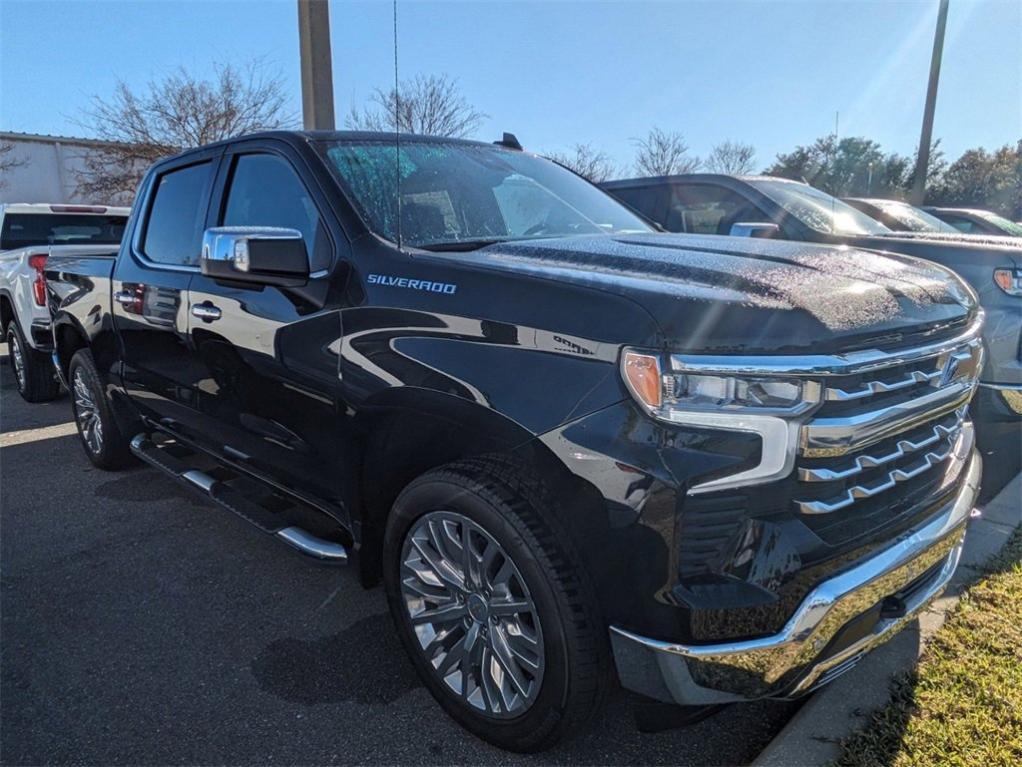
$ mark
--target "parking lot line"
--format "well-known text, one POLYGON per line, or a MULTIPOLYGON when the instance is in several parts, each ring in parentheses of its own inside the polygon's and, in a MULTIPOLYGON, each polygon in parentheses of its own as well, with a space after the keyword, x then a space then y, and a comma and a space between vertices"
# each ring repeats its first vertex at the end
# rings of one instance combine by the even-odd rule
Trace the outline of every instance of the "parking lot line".
POLYGON ((76 426, 74 422, 68 422, 50 426, 0 433, 0 448, 1 448, 72 435, 76 433, 76 426))

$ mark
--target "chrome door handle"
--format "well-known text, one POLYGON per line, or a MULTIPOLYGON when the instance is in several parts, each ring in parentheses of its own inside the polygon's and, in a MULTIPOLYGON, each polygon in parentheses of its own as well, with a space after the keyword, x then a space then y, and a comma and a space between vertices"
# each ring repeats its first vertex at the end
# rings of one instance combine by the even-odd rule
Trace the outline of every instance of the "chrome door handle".
POLYGON ((222 314, 220 308, 208 302, 192 305, 191 310, 191 315, 206 322, 211 322, 220 319, 222 314))
POLYGON ((113 297, 116 302, 124 306, 129 306, 135 303, 136 297, 131 291, 114 291, 113 297))

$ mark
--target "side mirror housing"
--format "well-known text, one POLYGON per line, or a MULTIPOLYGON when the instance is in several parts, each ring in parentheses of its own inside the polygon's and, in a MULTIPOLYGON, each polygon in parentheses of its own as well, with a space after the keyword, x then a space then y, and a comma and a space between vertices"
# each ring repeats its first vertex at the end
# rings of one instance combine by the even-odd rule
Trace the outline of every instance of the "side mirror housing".
POLYGON ((206 230, 203 236, 200 266, 202 274, 215 279, 287 287, 298 287, 307 283, 310 271, 308 256, 302 235, 298 230, 272 227, 214 227, 206 230))
POLYGON ((779 232, 779 227, 776 223, 759 222, 757 223, 736 223, 732 225, 729 234, 730 236, 760 238, 774 238, 779 232))

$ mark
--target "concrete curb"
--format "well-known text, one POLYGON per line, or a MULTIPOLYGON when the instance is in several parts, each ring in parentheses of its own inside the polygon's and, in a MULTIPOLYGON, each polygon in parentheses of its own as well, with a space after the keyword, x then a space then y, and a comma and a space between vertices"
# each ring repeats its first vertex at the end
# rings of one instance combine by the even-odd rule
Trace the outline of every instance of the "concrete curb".
POLYGON ((816 693, 753 762, 753 767, 789 767, 805 765, 824 765, 838 758, 840 742, 864 725, 869 714, 888 702, 892 677, 916 663, 928 640, 943 624, 948 611, 955 606, 963 590, 981 575, 983 565, 999 552, 1022 521, 1022 472, 1007 483, 997 496, 982 508, 982 516, 971 521, 959 567, 947 591, 911 625, 860 662, 856 668, 816 693))

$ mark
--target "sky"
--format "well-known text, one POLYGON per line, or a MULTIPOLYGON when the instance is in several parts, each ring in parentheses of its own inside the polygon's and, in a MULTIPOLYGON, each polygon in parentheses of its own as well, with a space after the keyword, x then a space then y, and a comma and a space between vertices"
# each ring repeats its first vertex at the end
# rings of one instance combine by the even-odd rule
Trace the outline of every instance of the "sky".
MULTIPOLYGON (((398 60, 402 80, 420 74, 445 74, 456 79, 467 100, 488 116, 473 137, 492 140, 511 130, 530 151, 557 152, 583 142, 605 151, 623 170, 632 164, 636 140, 653 127, 682 132, 694 155, 703 156, 726 138, 755 145, 757 167, 766 167, 776 155, 834 131, 836 115, 839 135, 872 137, 886 150, 910 155, 917 146, 938 0, 758 2, 418 2, 398 0, 398 60)), ((245 63, 260 58, 266 70, 283 78, 297 116, 301 111, 296 0, 232 1, 0 0, 0 130, 83 136, 80 115, 92 96, 109 97, 119 79, 135 89, 182 66, 201 75, 211 73, 215 62, 245 63)), ((994 147, 1022 139, 1022 2, 1018 0, 951 0, 934 133, 951 159, 972 146, 994 147)), ((352 105, 362 105, 376 87, 394 83, 392 3, 330 1, 335 103, 339 126, 352 105)))

